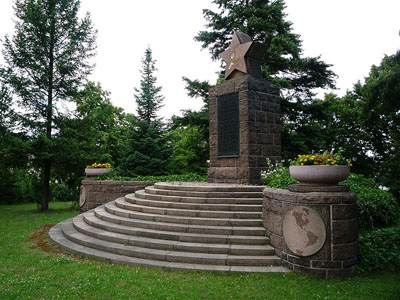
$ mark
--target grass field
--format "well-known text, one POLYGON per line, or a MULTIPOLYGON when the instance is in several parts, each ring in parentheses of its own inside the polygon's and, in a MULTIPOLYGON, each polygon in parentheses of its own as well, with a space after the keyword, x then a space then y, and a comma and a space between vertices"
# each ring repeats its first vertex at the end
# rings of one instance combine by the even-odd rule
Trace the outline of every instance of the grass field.
POLYGON ((57 223, 79 213, 75 210, 70 210, 71 203, 50 203, 50 210, 46 212, 38 212, 35 204, 0 206, 0 299, 170 299, 375 299, 400 299, 400 273, 391 273, 371 274, 355 277, 341 281, 337 280, 325 280, 294 274, 228 274, 162 271, 150 269, 111 265, 89 260, 76 259, 71 256, 52 254, 41 251, 31 246, 29 235, 43 225, 57 223))

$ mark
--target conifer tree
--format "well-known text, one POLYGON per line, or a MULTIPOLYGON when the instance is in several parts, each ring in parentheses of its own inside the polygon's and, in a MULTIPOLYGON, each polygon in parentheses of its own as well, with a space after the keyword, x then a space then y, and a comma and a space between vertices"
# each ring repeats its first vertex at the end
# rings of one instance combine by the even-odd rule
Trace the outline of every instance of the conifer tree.
POLYGON ((6 65, 3 69, 1 81, 8 87, 22 109, 20 116, 22 121, 22 128, 26 129, 29 136, 33 141, 33 154, 34 162, 42 171, 42 180, 43 184, 41 206, 42 211, 47 209, 50 196, 50 182, 53 157, 52 140, 58 121, 62 116, 59 102, 71 100, 77 89, 83 82, 92 69, 89 60, 94 54, 96 33, 93 29, 89 13, 82 20, 78 16, 80 0, 15 0, 15 14, 16 18, 15 33, 12 39, 5 37, 3 54, 6 65))
POLYGON ((135 88, 135 98, 137 105, 137 117, 132 123, 124 157, 121 163, 121 174, 125 176, 129 176, 133 177, 141 175, 163 175, 167 173, 167 167, 169 159, 169 151, 164 133, 162 120, 157 116, 157 112, 162 106, 162 102, 164 98, 160 93, 162 88, 156 85, 157 78, 153 74, 157 70, 155 66, 156 61, 152 57, 152 49, 148 47, 142 60, 142 64, 140 88, 135 88))
POLYGON ((156 85, 157 78, 152 74, 157 70, 155 66, 156 60, 153 60, 152 55, 152 51, 149 46, 145 51, 145 56, 142 60, 143 68, 140 72, 141 74, 140 89, 135 88, 135 99, 137 104, 137 108, 138 120, 144 121, 150 125, 154 125, 159 119, 156 114, 159 109, 163 106, 161 102, 165 99, 160 93, 162 88, 156 85))

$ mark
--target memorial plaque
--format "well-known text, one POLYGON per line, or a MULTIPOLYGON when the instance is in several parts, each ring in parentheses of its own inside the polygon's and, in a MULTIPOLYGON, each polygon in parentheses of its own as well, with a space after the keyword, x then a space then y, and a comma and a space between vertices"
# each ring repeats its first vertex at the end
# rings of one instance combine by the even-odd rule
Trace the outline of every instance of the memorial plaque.
POLYGON ((229 157, 238 157, 240 152, 240 147, 239 114, 239 98, 238 93, 225 94, 227 95, 218 96, 217 103, 217 108, 218 142, 218 158, 229 157))

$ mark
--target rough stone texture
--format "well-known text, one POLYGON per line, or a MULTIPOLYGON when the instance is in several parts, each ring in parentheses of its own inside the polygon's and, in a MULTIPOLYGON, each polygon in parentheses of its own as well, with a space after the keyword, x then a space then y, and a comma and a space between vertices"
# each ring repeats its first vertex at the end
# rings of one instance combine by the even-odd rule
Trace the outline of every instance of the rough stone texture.
POLYGON ((290 269, 300 273, 315 274, 325 278, 344 277, 351 276, 354 272, 358 259, 358 238, 357 219, 356 194, 347 192, 294 192, 280 189, 266 188, 263 192, 264 196, 263 205, 263 221, 272 245, 275 249, 275 254, 282 259, 282 265, 290 269), (318 215, 322 221, 326 229, 326 240, 320 250, 313 254, 308 256, 301 256, 291 251, 288 246, 283 233, 282 228, 285 214, 290 211, 299 206, 308 208, 314 210, 318 215))
POLYGON ((326 186, 318 185, 313 185, 297 184, 293 184, 288 186, 288 190, 292 192, 298 192, 302 193, 311 192, 346 192, 350 191, 348 186, 334 185, 324 185, 326 186))
POLYGON ((85 179, 81 181, 80 196, 80 208, 81 212, 84 212, 116 199, 120 197, 123 197, 127 194, 133 193, 139 190, 143 189, 148 186, 154 185, 154 182, 136 181, 121 181, 103 180, 85 179))
POLYGON ((260 184, 260 172, 267 169, 266 158, 276 161, 281 159, 280 112, 280 93, 279 88, 261 78, 257 78, 247 75, 235 79, 229 80, 222 84, 210 90, 209 96, 210 128, 210 167, 208 171, 208 181, 217 183, 222 182, 235 183, 260 184), (238 157, 222 158, 218 158, 217 97, 231 93, 239 93, 239 118, 240 144, 239 149, 240 153, 238 157))

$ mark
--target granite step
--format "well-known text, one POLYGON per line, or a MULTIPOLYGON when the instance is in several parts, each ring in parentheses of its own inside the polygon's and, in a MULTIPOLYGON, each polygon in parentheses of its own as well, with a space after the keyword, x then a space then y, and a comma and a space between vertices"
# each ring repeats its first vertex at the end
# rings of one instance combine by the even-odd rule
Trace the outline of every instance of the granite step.
POLYGON ((116 243, 99 239, 85 235, 75 229, 71 222, 62 226, 62 231, 65 237, 74 243, 98 250, 121 255, 153 260, 173 262, 184 263, 206 264, 217 265, 258 266, 280 265, 280 260, 275 256, 269 256, 265 255, 261 256, 239 255, 204 253, 169 250, 152 249, 116 243))
POLYGON ((133 194, 129 194, 125 196, 126 199, 129 203, 131 198, 137 198, 157 201, 178 202, 186 203, 213 204, 233 204, 262 205, 263 200, 262 197, 254 198, 244 198, 226 197, 222 198, 192 197, 174 196, 164 195, 150 194, 143 190, 139 190, 133 194))
MULTIPOLYGON (((104 205, 94 208, 95 216, 110 223, 120 224, 129 226, 164 231, 171 231, 191 233, 217 234, 228 235, 239 235, 258 236, 262 236, 266 234, 266 230, 262 226, 256 227, 223 226, 189 225, 191 224, 181 224, 142 220, 133 219, 128 217, 118 216, 107 211, 104 205)), ((108 207, 114 207, 114 209, 118 209, 116 205, 112 202, 105 205, 108 207)))
POLYGON ((114 233, 119 233, 143 237, 158 239, 179 241, 183 242, 198 243, 223 244, 253 245, 266 245, 269 243, 269 239, 265 236, 248 236, 234 235, 212 234, 190 233, 162 230, 157 230, 130 226, 119 224, 111 223, 98 218, 93 210, 83 214, 84 221, 91 226, 100 229, 114 233))
POLYGON ((150 186, 145 188, 146 193, 150 194, 165 195, 181 197, 190 197, 213 198, 262 198, 263 196, 262 192, 233 192, 229 191, 221 192, 204 192, 192 191, 172 190, 158 189, 153 186, 150 186))
POLYGON ((105 206, 106 210, 111 213, 116 215, 142 220, 146 220, 162 222, 198 225, 230 226, 262 226, 262 219, 244 219, 224 218, 186 217, 182 216, 164 215, 148 213, 141 212, 130 210, 130 203, 123 198, 118 198, 120 199, 115 200, 115 206, 111 203, 105 206))
POLYGON ((228 272, 242 272, 251 273, 249 272, 266 273, 273 272, 286 273, 290 271, 282 266, 239 266, 195 264, 170 262, 164 261, 158 261, 133 257, 111 253, 91 248, 77 244, 67 239, 62 232, 62 227, 65 226, 71 225, 73 219, 69 219, 54 226, 49 232, 50 238, 62 248, 74 254, 115 264, 124 264, 134 266, 142 266, 170 270, 190 270, 205 271, 228 272))
POLYGON ((204 253, 240 255, 248 255, 257 256, 264 255, 269 256, 274 255, 275 251, 270 245, 243 245, 221 244, 197 243, 193 243, 170 240, 165 240, 149 238, 125 234, 115 233, 96 228, 87 224, 84 220, 83 215, 73 218, 73 225, 76 230, 85 235, 106 241, 145 248, 174 251, 182 251, 204 253))
MULTIPOLYGON (((139 198, 134 196, 130 196, 127 202, 138 205, 143 206, 165 208, 181 209, 192 210, 197 210, 220 211, 243 211, 262 212, 262 205, 256 204, 219 204, 197 203, 192 203, 169 201, 164 201, 150 200, 139 198)), ((119 198, 116 201, 118 206, 119 198)), ((130 205, 127 205, 127 209, 129 209, 130 205)))
MULTIPOLYGON (((123 209, 129 211, 134 211, 146 213, 165 215, 179 216, 192 217, 215 218, 220 218, 243 219, 261 219, 262 217, 261 207, 258 209, 261 211, 238 211, 234 210, 230 211, 222 211, 214 210, 216 211, 204 210, 186 209, 166 208, 160 207, 146 206, 135 204, 126 203, 123 209)), ((122 200, 116 199, 119 203, 115 203, 118 207, 122 200)))
POLYGON ((192 183, 187 183, 177 182, 173 183, 167 182, 159 182, 154 184, 155 189, 174 190, 187 191, 210 192, 262 192, 266 186, 252 186, 248 185, 228 184, 219 184, 207 185, 192 183))

